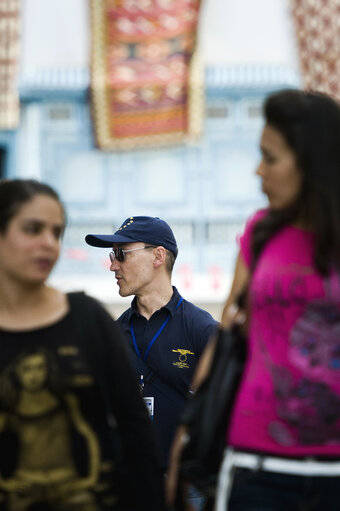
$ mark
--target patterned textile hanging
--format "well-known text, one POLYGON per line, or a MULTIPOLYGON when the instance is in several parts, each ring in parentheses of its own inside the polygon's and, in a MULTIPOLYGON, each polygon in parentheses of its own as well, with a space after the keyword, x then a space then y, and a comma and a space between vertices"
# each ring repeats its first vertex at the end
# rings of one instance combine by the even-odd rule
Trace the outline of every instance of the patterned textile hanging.
POLYGON ((128 149, 181 143, 197 138, 202 131, 203 113, 203 81, 196 51, 196 35, 200 0, 91 0, 91 103, 95 137, 97 146, 102 149, 128 149))
POLYGON ((19 100, 16 81, 17 77, 19 52, 19 12, 20 0, 1 0, 0 3, 0 130, 11 130, 17 128, 19 121, 19 100))
POLYGON ((295 26, 304 88, 321 91, 327 93, 340 100, 340 0, 290 0, 291 10, 295 26))

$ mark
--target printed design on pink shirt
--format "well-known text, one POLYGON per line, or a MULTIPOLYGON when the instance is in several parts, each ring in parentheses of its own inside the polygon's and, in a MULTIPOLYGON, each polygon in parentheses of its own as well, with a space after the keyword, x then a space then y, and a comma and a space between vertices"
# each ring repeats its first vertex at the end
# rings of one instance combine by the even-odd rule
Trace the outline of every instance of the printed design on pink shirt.
POLYGON ((303 376, 297 380, 286 368, 276 367, 273 373, 273 380, 277 401, 277 415, 283 421, 274 421, 269 426, 269 435, 281 445, 293 445, 298 443, 304 445, 321 445, 340 441, 340 397, 332 386, 340 384, 340 310, 330 301, 325 299, 313 302, 308 305, 304 313, 295 324, 290 334, 290 360, 296 368, 300 370, 303 376))

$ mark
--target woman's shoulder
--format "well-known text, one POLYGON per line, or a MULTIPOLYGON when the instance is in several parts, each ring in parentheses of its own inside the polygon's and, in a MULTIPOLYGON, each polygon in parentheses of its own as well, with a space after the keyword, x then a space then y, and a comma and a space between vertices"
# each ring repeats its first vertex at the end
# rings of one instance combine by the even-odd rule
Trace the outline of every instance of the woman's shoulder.
POLYGON ((87 294, 83 291, 73 291, 67 293, 67 297, 71 311, 74 313, 89 314, 99 314, 107 316, 110 316, 101 302, 95 298, 87 294))
POLYGON ((119 328, 116 319, 105 306, 105 305, 96 298, 87 294, 83 291, 74 291, 67 294, 71 313, 76 320, 80 318, 82 323, 92 327, 93 323, 97 332, 101 330, 102 332, 108 330, 114 332, 116 335, 116 330, 119 328))
POLYGON ((245 231, 248 230, 252 230, 256 224, 264 218, 269 214, 269 208, 264 208, 254 212, 247 220, 245 226, 245 231))
POLYGON ((251 249, 252 235, 253 231, 256 224, 268 215, 269 211, 269 208, 258 210, 252 215, 247 219, 243 232, 237 237, 237 241, 244 261, 249 268, 252 262, 252 247, 251 249))

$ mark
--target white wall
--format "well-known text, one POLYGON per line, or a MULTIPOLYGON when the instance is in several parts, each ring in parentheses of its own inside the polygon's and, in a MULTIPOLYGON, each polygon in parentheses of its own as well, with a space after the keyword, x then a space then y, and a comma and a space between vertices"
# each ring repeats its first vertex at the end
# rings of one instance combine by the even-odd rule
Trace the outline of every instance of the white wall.
POLYGON ((204 62, 211 64, 227 62, 232 63, 272 63, 279 64, 297 69, 297 61, 295 39, 289 8, 289 0, 203 0, 201 14, 201 22, 200 43, 204 62))
POLYGON ((21 62, 22 72, 26 74, 40 68, 61 67, 87 67, 89 60, 89 35, 90 31, 89 16, 89 0, 22 0, 22 46, 21 50, 22 58, 21 62))
MULTIPOLYGON (((208 64, 231 63, 276 63, 296 68, 295 41, 288 6, 289 0, 202 0, 199 41, 204 62, 208 64)), ((89 0, 22 0, 22 20, 23 26, 22 49, 22 69, 24 73, 31 72, 38 68, 55 66, 62 67, 84 67, 88 65, 89 57, 89 0)))

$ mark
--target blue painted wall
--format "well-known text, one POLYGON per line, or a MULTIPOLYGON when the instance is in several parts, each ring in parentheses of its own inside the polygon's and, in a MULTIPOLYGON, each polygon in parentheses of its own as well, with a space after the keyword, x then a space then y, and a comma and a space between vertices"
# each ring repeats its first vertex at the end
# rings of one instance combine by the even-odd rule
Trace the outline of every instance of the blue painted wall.
POLYGON ((174 271, 189 278, 191 273, 218 275, 231 272, 236 254, 235 238, 249 214, 265 203, 254 173, 259 157, 258 142, 262 126, 261 105, 267 93, 277 88, 298 86, 299 80, 289 69, 283 70, 276 67, 227 67, 206 69, 206 96, 204 134, 199 141, 190 145, 163 149, 104 153, 94 147, 88 100, 88 72, 54 70, 20 84, 22 119, 18 132, 13 134, 0 133, 0 148, 4 143, 8 149, 6 171, 8 176, 33 176, 48 182, 58 189, 66 205, 69 222, 62 259, 56 271, 56 275, 102 275, 107 269, 107 252, 87 247, 84 243, 84 237, 88 232, 109 233, 120 225, 127 216, 141 214, 159 216, 167 220, 174 229, 180 248, 179 257, 174 271))

